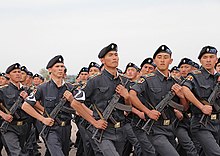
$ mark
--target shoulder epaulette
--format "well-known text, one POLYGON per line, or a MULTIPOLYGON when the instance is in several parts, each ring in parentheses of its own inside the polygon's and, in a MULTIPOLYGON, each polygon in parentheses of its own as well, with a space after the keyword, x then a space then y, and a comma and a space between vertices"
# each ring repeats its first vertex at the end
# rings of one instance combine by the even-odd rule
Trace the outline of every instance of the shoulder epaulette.
POLYGON ((200 74, 203 73, 199 70, 195 70, 191 72, 196 75, 198 74, 200 74))
POLYGON ((8 86, 8 84, 1 86, 0 87, 1 88, 3 88, 8 86))
POLYGON ((154 73, 150 73, 145 75, 146 79, 148 77, 156 76, 155 75, 154 73))
POLYGON ((97 73, 89 77, 89 79, 93 79, 93 78, 98 76, 102 74, 101 73, 97 73))

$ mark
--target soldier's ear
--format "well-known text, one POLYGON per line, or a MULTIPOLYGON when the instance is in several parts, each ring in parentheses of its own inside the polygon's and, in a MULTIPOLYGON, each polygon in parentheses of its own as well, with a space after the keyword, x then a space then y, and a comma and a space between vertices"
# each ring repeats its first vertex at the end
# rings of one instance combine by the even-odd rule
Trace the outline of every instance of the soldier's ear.
POLYGON ((173 60, 171 57, 169 65, 170 64, 172 64, 173 60))
POLYGON ((104 58, 100 58, 101 63, 104 64, 105 64, 105 62, 104 58))

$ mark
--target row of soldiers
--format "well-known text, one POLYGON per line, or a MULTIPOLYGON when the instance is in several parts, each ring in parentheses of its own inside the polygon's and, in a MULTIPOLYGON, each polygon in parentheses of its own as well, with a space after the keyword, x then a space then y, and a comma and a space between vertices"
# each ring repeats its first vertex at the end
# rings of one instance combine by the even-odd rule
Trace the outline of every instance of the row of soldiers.
POLYGON ((217 49, 211 46, 207 46, 203 47, 198 56, 201 66, 187 58, 182 59, 178 66, 169 70, 169 65, 172 64, 172 51, 165 45, 161 45, 155 52, 152 58, 148 58, 143 61, 140 68, 133 63, 128 63, 124 74, 117 68, 119 63, 118 48, 116 44, 112 43, 101 50, 98 57, 102 63, 102 67, 93 61, 88 68, 83 68, 78 75, 75 83, 71 84, 64 81, 66 70, 64 63, 64 58, 60 55, 56 56, 49 61, 46 67, 50 75, 50 80, 35 87, 28 86, 21 81, 22 70, 20 64, 16 63, 8 67, 3 77, 10 79, 8 84, 0 89, 0 101, 3 105, 0 115, 3 120, 1 127, 2 137, 2 141, 6 148, 8 155, 33 155, 34 146, 33 139, 33 127, 35 119, 43 126, 49 128, 46 134, 42 136, 48 151, 45 155, 60 156, 65 156, 69 155, 70 145, 71 126, 72 112, 76 116, 74 120, 78 127, 78 148, 77 155, 118 156, 128 156, 132 153, 137 156, 144 155, 154 155, 166 156, 187 155, 191 156, 204 155, 209 156, 220 155, 219 139, 220 135, 219 110, 218 109, 220 105, 219 76, 220 61, 217 57, 217 49), (15 112, 10 112, 19 99, 21 99, 19 106, 15 112), (54 110, 57 110, 57 106, 63 104, 57 115, 53 117, 54 110), (214 98, 209 98, 215 90, 215 94, 214 98))

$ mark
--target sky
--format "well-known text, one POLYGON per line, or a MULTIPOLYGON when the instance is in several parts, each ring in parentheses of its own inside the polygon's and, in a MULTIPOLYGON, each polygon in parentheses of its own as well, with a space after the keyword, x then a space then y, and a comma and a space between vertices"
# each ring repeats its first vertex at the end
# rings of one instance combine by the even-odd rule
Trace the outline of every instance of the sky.
POLYGON ((18 0, 0 0, 0 72, 5 72, 6 68, 10 65, 17 62, 25 66, 34 73, 39 72, 41 68, 45 68, 49 60, 56 55, 62 55, 67 69, 67 74, 77 74, 82 67, 88 66, 91 61, 99 63, 98 54, 102 48, 112 43, 118 44, 118 52, 120 60, 119 68, 123 70, 128 63, 132 62, 139 66, 144 59, 148 57, 152 57, 157 48, 162 44, 166 44, 172 50, 173 63, 170 67, 178 64, 182 57, 188 57, 199 63, 197 58, 200 51, 205 45, 210 45, 220 49, 220 22, 219 18, 220 12, 220 0, 121 0, 18 0))

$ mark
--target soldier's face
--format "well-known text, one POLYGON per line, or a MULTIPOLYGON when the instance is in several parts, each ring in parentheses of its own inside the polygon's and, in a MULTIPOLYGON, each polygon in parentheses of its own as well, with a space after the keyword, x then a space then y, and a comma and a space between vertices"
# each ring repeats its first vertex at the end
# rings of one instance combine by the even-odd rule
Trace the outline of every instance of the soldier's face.
POLYGON ((143 65, 143 67, 141 69, 142 76, 143 75, 148 74, 154 72, 155 69, 154 66, 153 66, 149 64, 147 64, 143 65))
POLYGON ((79 76, 80 80, 82 81, 86 81, 87 80, 89 75, 88 72, 81 72, 79 76))
POLYGON ((49 72, 51 72, 51 75, 52 77, 63 78, 65 73, 64 74, 65 67, 63 63, 57 63, 54 65, 50 68, 49 67, 49 72))
POLYGON ((89 76, 91 76, 96 74, 100 72, 100 70, 99 69, 95 67, 91 67, 89 70, 89 76))
POLYGON ((21 81, 21 70, 19 69, 15 69, 11 71, 8 75, 11 81, 15 83, 17 83, 21 81))
POLYGON ((180 67, 180 72, 181 76, 186 77, 188 73, 192 71, 192 66, 187 64, 182 64, 180 67))
POLYGON ((126 73, 125 73, 128 78, 128 79, 132 80, 136 78, 138 74, 137 70, 133 67, 129 67, 126 71, 126 73))
POLYGON ((217 56, 215 54, 211 54, 207 53, 205 54, 201 57, 200 62, 204 68, 208 70, 212 70, 217 62, 217 56))
POLYGON ((157 68, 161 71, 169 70, 168 69, 169 65, 172 63, 173 59, 172 60, 170 54, 164 53, 160 53, 158 54, 157 54, 154 60, 154 62, 157 66, 157 68))
POLYGON ((3 76, 1 76, 0 79, 0 86, 2 86, 6 84, 7 84, 7 79, 3 76))
POLYGON ((27 74, 23 71, 21 71, 21 82, 24 82, 26 80, 27 76, 27 74))
POLYGON ((41 84, 41 79, 38 77, 34 77, 33 82, 35 86, 39 86, 37 85, 41 84))
POLYGON ((114 68, 118 67, 119 57, 118 58, 118 53, 115 51, 111 51, 107 53, 101 60, 101 61, 105 66, 106 67, 114 68))
POLYGON ((171 73, 172 76, 174 77, 178 77, 178 79, 181 75, 179 71, 175 70, 174 69, 171 73))

